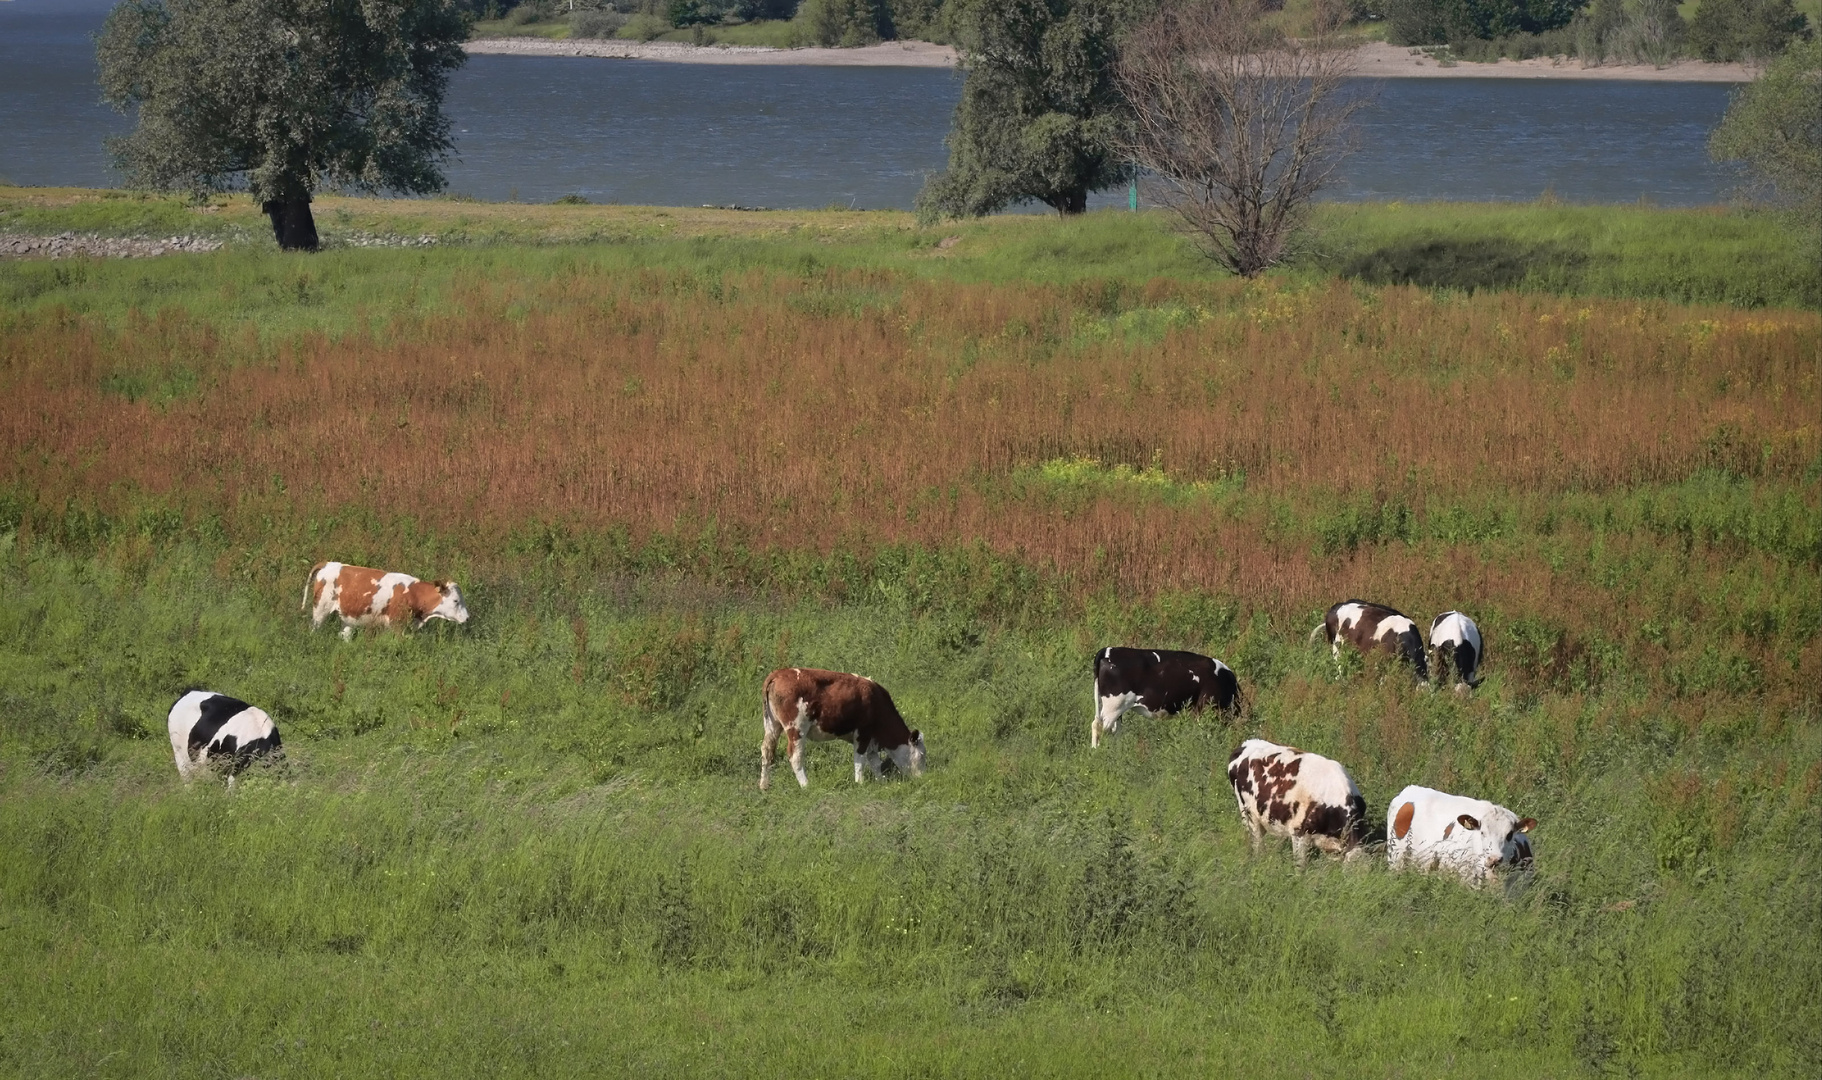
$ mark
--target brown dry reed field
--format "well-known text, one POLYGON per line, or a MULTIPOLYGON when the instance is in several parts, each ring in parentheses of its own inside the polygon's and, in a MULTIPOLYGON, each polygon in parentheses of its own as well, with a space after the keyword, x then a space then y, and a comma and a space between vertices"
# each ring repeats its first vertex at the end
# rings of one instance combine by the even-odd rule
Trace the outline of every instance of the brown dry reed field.
MULTIPOLYGON (((870 554, 886 547, 976 545, 1041 573, 1066 604, 1213 592, 1289 626, 1345 595, 1367 595, 1423 613, 1459 605, 1549 617, 1566 640, 1624 640, 1661 605, 1692 621, 1753 573, 1775 584, 1791 563, 1814 570, 1820 322, 1816 314, 1496 293, 1464 295, 1343 283, 955 284, 844 270, 803 277, 757 272, 708 277, 662 270, 597 275, 580 270, 546 281, 462 282, 452 315, 398 320, 377 331, 264 342, 171 312, 109 328, 53 311, 23 319, 0 342, 6 483, 46 515, 77 506, 128 518, 149 502, 188 521, 217 519, 244 560, 287 580, 311 555, 290 545, 306 522, 317 550, 359 551, 382 565, 412 563, 411 536, 440 535, 468 574, 507 573, 528 529, 619 536, 622 546, 681 536, 713 572, 743 577, 726 553, 870 554), (1620 497, 1650 528, 1615 545, 1704 542, 1664 596, 1602 586, 1531 536, 1599 531, 1620 497), (1706 474, 1756 484, 1743 503, 1708 512, 1687 483, 1706 474), (1418 539, 1508 540, 1495 559, 1467 544, 1417 544, 1418 539), (140 386, 188 385, 174 396, 120 392, 133 375, 140 386)), ((1721 632, 1778 686, 1814 685, 1822 660, 1812 639, 1793 668, 1746 621, 1721 632)), ((849 585, 836 570, 817 590, 839 601, 849 585)))

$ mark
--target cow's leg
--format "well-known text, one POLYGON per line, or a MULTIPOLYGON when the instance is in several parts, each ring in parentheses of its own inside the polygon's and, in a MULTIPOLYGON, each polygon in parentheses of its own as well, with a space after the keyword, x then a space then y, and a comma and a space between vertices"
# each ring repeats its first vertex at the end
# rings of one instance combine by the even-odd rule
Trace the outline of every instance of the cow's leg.
POLYGON ((1117 732, 1120 720, 1127 711, 1136 707, 1137 695, 1130 693, 1098 696, 1097 702, 1096 728, 1091 739, 1091 748, 1098 748, 1099 736, 1103 734, 1110 736, 1117 732))
POLYGON ((1265 830, 1262 822, 1256 815, 1248 813, 1244 815, 1249 830, 1251 851, 1255 856, 1261 854, 1265 835, 1265 830))
POLYGON ((864 784, 864 773, 869 770, 869 767, 878 768, 869 761, 869 755, 864 748, 865 744, 864 740, 857 739, 854 745, 853 754, 854 778, 856 784, 864 784))
POLYGON ((804 751, 807 740, 798 726, 786 726, 785 732, 787 743, 788 759, 801 788, 807 788, 808 784, 807 774, 804 764, 804 751))
POLYGON ((1293 858, 1296 865, 1300 867, 1304 866, 1308 860, 1310 848, 1310 840, 1305 834, 1293 834, 1292 841, 1293 858))
POLYGON ((759 785, 762 791, 769 789, 778 738, 784 729, 773 717, 768 703, 762 710, 763 732, 761 747, 761 769, 759 785))
POLYGON ((356 628, 353 623, 345 623, 340 633, 340 635, 343 641, 352 641, 356 628))

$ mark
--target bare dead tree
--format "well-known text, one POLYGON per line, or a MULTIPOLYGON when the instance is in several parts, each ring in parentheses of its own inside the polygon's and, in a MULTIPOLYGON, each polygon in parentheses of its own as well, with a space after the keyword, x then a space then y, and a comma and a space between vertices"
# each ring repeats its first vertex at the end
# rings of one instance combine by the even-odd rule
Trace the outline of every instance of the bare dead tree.
POLYGON ((1131 112, 1120 150, 1140 170, 1152 201, 1170 208, 1207 255, 1235 273, 1250 278, 1289 257, 1315 197, 1348 149, 1352 117, 1368 100, 1346 83, 1353 70, 1351 53, 1321 38, 1301 42, 1267 37, 1256 28, 1257 0, 1197 0, 1167 7, 1131 33, 1122 46, 1116 77, 1131 112))

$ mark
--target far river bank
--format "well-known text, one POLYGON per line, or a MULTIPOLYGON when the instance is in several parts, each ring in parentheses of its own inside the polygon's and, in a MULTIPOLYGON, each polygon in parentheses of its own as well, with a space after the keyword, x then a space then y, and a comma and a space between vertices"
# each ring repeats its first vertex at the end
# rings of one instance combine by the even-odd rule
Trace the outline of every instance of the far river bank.
MULTIPOLYGON (((949 46, 913 41, 898 41, 857 48, 807 48, 785 49, 761 46, 729 46, 617 40, 557 40, 534 38, 476 39, 465 44, 470 54, 631 59, 716 65, 954 68, 957 52, 949 46)), ((1447 78, 1588 79, 1645 82, 1744 83, 1756 78, 1759 70, 1751 65, 1682 60, 1666 66, 1609 64, 1589 68, 1573 58, 1540 58, 1518 61, 1440 63, 1420 50, 1371 42, 1354 49, 1359 76, 1374 78, 1447 78)))

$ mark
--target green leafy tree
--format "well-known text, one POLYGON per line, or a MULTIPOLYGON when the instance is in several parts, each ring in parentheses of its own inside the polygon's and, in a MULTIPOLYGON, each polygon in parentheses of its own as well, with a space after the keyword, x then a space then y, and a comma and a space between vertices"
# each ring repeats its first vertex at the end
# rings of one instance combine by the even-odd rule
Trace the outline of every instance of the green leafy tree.
POLYGON ((1584 0, 1386 0, 1389 37, 1396 44, 1424 45, 1441 44, 1473 38, 1490 39, 1520 33, 1539 33, 1569 25, 1584 0))
POLYGON ((147 189, 204 192, 245 188, 261 203, 280 245, 287 250, 314 250, 318 243, 309 201, 323 187, 422 194, 440 190, 445 182, 440 166, 453 146, 441 107, 450 73, 463 62, 468 19, 451 0, 127 0, 112 11, 98 39, 103 96, 118 108, 139 110, 136 129, 108 145, 129 183, 147 189))
POLYGON ((1737 92, 1722 122, 1711 137, 1710 152, 1718 160, 1742 160, 1757 177, 1771 186, 1779 200, 1786 205, 1822 260, 1822 38, 1794 42, 1756 81, 1737 92))
POLYGON ((1807 36, 1807 18, 1795 9, 1790 0, 1703 0, 1689 27, 1689 43, 1701 58, 1712 61, 1735 61, 1743 59, 1768 59, 1780 53, 1792 40, 1807 36))
POLYGON ((967 75, 948 139, 949 168, 929 179, 917 200, 924 216, 976 216, 994 212, 1025 199, 1036 199, 1067 215, 1084 212, 1088 193, 1123 183, 1130 173, 1113 146, 1122 124, 1123 107, 1113 77, 1116 35, 1149 6, 1140 0, 960 0, 952 12, 955 40, 967 75))

